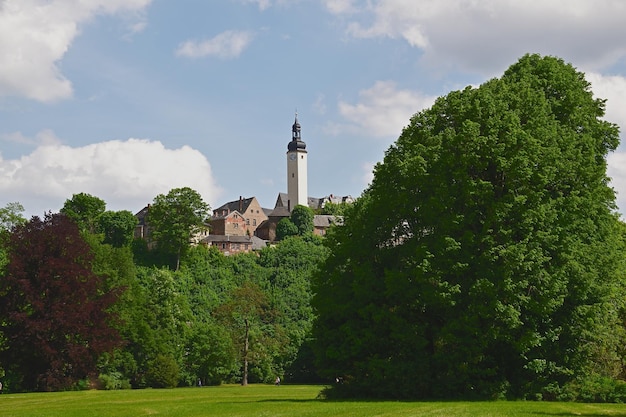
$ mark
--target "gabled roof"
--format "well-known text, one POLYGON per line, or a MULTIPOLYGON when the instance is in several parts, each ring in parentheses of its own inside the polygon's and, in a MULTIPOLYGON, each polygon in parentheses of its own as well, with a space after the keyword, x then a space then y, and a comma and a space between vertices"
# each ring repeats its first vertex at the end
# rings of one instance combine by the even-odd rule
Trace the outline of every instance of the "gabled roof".
POLYGON ((239 215, 243 220, 244 216, 237 210, 234 210, 226 213, 225 215, 221 215, 222 212, 221 209, 217 215, 213 215, 210 219, 210 221, 220 220, 221 219, 225 219, 234 216, 235 214, 239 215))
POLYGON ((254 197, 246 198, 244 199, 240 197, 240 199, 226 203, 218 208, 213 210, 214 213, 222 212, 226 210, 227 212, 238 211, 241 213, 245 213, 252 202, 256 198, 254 197))
POLYGON ((267 216, 270 218, 288 217, 292 214, 288 211, 286 207, 277 207, 267 216))

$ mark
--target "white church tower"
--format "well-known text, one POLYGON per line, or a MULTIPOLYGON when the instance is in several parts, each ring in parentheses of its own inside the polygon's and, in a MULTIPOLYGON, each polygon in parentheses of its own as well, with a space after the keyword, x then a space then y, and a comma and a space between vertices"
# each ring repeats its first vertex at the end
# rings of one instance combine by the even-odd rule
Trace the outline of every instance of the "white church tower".
POLYGON ((287 157, 288 191, 288 208, 290 212, 297 205, 301 205, 308 206, 307 171, 307 157, 306 144, 301 139, 301 127, 298 121, 296 112, 295 121, 292 127, 292 139, 288 145, 287 157))

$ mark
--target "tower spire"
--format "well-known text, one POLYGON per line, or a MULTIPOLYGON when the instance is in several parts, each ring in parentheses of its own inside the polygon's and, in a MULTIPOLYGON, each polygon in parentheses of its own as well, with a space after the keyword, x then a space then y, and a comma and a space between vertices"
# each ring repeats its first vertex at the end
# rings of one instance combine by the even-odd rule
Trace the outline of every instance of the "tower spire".
POLYGON ((292 126, 292 140, 301 140, 301 127, 298 121, 297 115, 298 116, 297 110, 296 109, 294 123, 292 126))
POLYGON ((288 143, 287 160, 287 172, 288 176, 287 180, 288 188, 288 210, 292 210, 297 205, 308 205, 307 180, 307 154, 306 145, 301 136, 301 127, 298 121, 298 114, 296 109, 294 122, 292 126, 292 140, 288 143))

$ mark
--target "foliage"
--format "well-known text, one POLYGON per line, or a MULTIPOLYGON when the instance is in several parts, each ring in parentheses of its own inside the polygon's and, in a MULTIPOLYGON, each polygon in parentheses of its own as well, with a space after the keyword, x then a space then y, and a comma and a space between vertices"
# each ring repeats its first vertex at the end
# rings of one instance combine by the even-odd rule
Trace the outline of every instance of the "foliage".
POLYGON ((297 205, 293 210, 290 217, 281 219, 278 223, 276 229, 276 236, 279 241, 291 236, 303 236, 312 233, 314 229, 313 218, 314 220, 314 212, 309 207, 301 205, 297 205))
POLYGON ((110 244, 115 247, 129 246, 133 240, 134 234, 134 230, 137 224, 137 219, 132 212, 125 210, 120 211, 106 211, 99 216, 98 225, 98 231, 104 235, 104 243, 110 244))
MULTIPOLYGON (((267 247, 260 251, 258 262, 264 268, 268 275, 268 286, 266 290, 270 297, 272 305, 279 313, 277 318, 289 341, 281 355, 276 358, 276 367, 279 373, 292 373, 292 364, 298 359, 301 352, 301 347, 309 336, 314 316, 311 304, 312 293, 311 286, 311 276, 316 270, 318 264, 328 256, 328 249, 322 245, 322 239, 316 236, 310 235, 306 238, 296 237, 287 238, 275 247, 267 247)), ((316 380, 313 362, 300 357, 297 371, 302 379, 307 374, 312 377, 306 381, 316 380)))
POLYGON ((91 233, 95 233, 97 229, 97 225, 100 217, 105 211, 106 207, 106 203, 101 199, 86 193, 79 193, 73 195, 71 199, 67 199, 60 211, 63 214, 74 221, 82 231, 87 231, 91 233))
POLYGON ((551 386, 561 386, 593 370, 607 377, 616 377, 617 349, 622 331, 623 279, 616 271, 623 259, 613 193, 606 176, 606 155, 618 146, 618 127, 601 119, 604 113, 604 101, 595 100, 583 75, 557 58, 528 55, 509 68, 501 78, 439 98, 432 108, 416 114, 377 167, 372 185, 345 215, 345 226, 332 229, 327 240, 332 252, 314 280, 314 305, 319 316, 314 329, 317 357, 324 376, 343 376, 346 383, 333 389, 345 395, 404 398, 461 397, 497 398, 511 397, 533 398, 551 386))
POLYGON ((92 269, 94 254, 81 236, 76 225, 65 216, 48 214, 42 219, 35 217, 25 224, 16 226, 11 233, 7 242, 8 262, 5 275, 0 282, 0 328, 10 347, 0 353, 0 362, 3 366, 14 390, 50 390, 67 388, 94 371, 98 356, 120 344, 119 334, 111 327, 116 317, 109 311, 118 296, 118 291, 105 289, 102 277, 94 273, 92 269))
POLYGON ((175 257, 174 270, 179 268, 181 256, 184 256, 190 245, 192 237, 199 233, 205 226, 205 222, 208 217, 209 205, 205 203, 199 193, 188 187, 171 189, 166 196, 161 194, 155 197, 154 201, 149 210, 147 222, 153 230, 152 237, 157 243, 158 247, 171 254, 175 257))
POLYGON ((177 361, 173 356, 169 355, 158 354, 149 364, 149 367, 146 376, 148 386, 155 388, 172 388, 177 386, 179 378, 179 367, 177 361))
POLYGON ((337 203, 330 202, 326 202, 321 210, 319 214, 325 215, 342 216, 345 214, 346 210, 350 207, 352 203, 343 202, 337 203))
POLYGON ((124 378, 120 372, 113 372, 109 374, 99 374, 98 380, 101 385, 103 389, 107 390, 130 389, 131 387, 129 380, 124 378))
MULTIPOLYGON (((6 253, 4 249, 4 242, 8 237, 10 232, 14 227, 25 223, 26 219, 21 214, 24 210, 23 206, 17 202, 13 202, 7 204, 4 208, 0 208, 0 273, 8 261, 6 253)), ((0 349, 2 348, 2 344, 0 340, 0 349)))
POLYGON ((6 204, 6 206, 0 209, 0 232, 4 231, 8 232, 14 227, 25 223, 26 219, 20 214, 24 212, 24 207, 20 203, 16 202, 11 202, 6 204))
POLYGON ((314 214, 313 210, 306 206, 300 205, 296 205, 293 209, 290 218, 293 223, 297 228, 298 232, 298 235, 302 236, 313 232, 314 228, 313 220, 314 218, 314 214))
POLYGON ((188 341, 186 361, 189 375, 194 375, 191 385, 199 379, 204 386, 211 385, 219 385, 229 377, 238 371, 240 364, 238 360, 238 356, 229 334, 225 328, 215 323, 207 323, 199 322, 195 323, 188 341))
POLYGON ((232 292, 230 299, 215 310, 214 314, 216 318, 229 332, 232 342, 240 354, 239 358, 242 370, 241 385, 248 385, 249 364, 255 365, 260 372, 265 368, 265 373, 258 376, 263 380, 270 380, 275 376, 267 373, 272 371, 272 355, 279 350, 281 345, 285 343, 281 329, 277 324, 275 319, 277 312, 271 306, 267 297, 260 287, 252 282, 246 281, 232 292))
POLYGON ((279 241, 291 236, 297 236, 299 232, 298 228, 293 222, 290 218, 285 217, 278 222, 276 226, 276 239, 279 241))

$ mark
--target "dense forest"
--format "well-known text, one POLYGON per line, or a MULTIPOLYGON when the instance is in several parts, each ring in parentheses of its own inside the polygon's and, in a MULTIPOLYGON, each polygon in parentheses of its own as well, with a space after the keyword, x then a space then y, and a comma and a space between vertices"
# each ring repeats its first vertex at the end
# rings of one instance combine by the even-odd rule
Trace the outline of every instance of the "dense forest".
POLYGON ((626 227, 615 207, 615 195, 606 172, 606 158, 619 144, 618 127, 604 119, 604 101, 594 97, 584 75, 558 58, 525 55, 500 77, 439 98, 432 107, 416 114, 375 168, 373 182, 353 205, 325 208, 344 217, 324 238, 313 236, 313 212, 300 205, 276 227, 281 240, 256 252, 226 257, 216 249, 190 243, 194 234, 206 223, 209 207, 194 190, 183 188, 155 197, 148 220, 154 229, 150 240, 132 238, 137 219, 129 211, 107 212, 105 201, 85 193, 73 195, 59 212, 23 220, 18 202, 0 209, 0 377, 9 391, 51 390, 96 387, 107 389, 184 386, 275 381, 329 383, 324 395, 329 398, 456 399, 460 398, 601 401, 626 401, 626 227))
POLYGON ((50 213, 27 221, 20 216, 21 205, 13 203, 0 210, 2 238, 0 295, 3 301, 0 307, 1 326, 0 353, 1 374, 6 391, 56 390, 93 386, 107 389, 207 385, 225 383, 271 382, 277 377, 293 381, 316 381, 308 339, 312 322, 310 275, 319 261, 327 256, 328 249, 309 230, 254 253, 245 253, 227 257, 214 248, 190 244, 190 234, 206 218, 208 207, 192 189, 173 189, 168 195, 174 199, 154 198, 156 207, 164 199, 163 206, 172 223, 155 234, 160 237, 177 234, 171 229, 177 225, 167 208, 200 207, 199 211, 187 210, 183 222, 187 235, 182 246, 176 246, 177 238, 149 250, 147 241, 132 238, 136 220, 130 212, 109 212, 103 200, 85 193, 78 194, 67 200, 60 213, 50 213))

